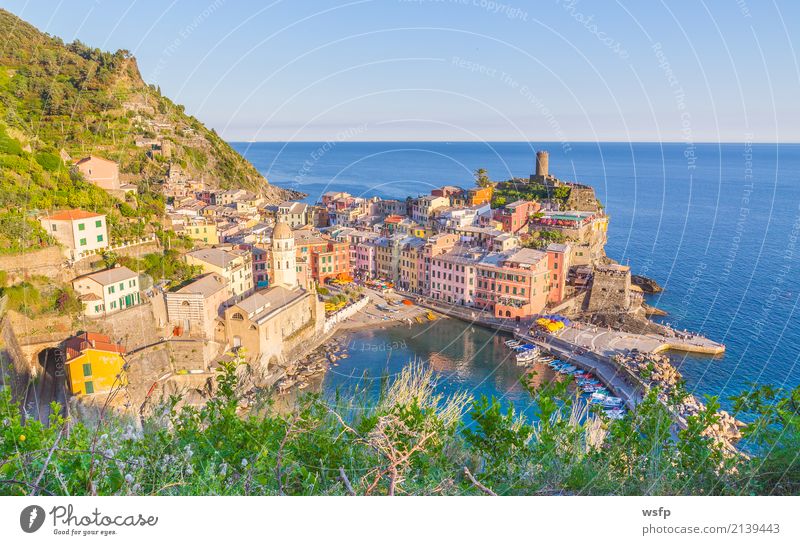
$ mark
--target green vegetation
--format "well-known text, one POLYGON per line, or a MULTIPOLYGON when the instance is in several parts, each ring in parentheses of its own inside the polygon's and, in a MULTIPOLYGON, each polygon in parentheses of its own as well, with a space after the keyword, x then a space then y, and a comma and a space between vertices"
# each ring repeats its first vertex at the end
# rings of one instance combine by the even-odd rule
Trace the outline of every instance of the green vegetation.
POLYGON ((47 246, 53 243, 38 227, 36 216, 42 212, 66 208, 77 208, 107 214, 111 242, 140 237, 155 230, 150 224, 164 213, 164 199, 149 188, 166 173, 168 159, 134 144, 136 136, 160 139, 169 146, 171 158, 188 172, 225 187, 245 187, 257 191, 267 183, 262 176, 215 133, 161 94, 159 89, 143 83, 135 59, 125 49, 110 54, 77 42, 65 44, 59 38, 47 35, 8 12, 0 8, 0 26, 3 30, 4 47, 0 48, 0 253, 19 253, 47 246), (94 154, 119 162, 121 173, 133 174, 141 181, 139 194, 124 202, 83 180, 61 157, 77 158, 94 154))
POLYGON ((0 284, 0 296, 7 297, 7 309, 15 311, 31 318, 54 313, 60 315, 74 315, 82 312, 82 305, 71 286, 53 284, 51 280, 45 277, 36 276, 5 288, 6 278, 3 278, 0 284))
POLYGON ((569 238, 560 231, 550 230, 532 230, 528 237, 523 240, 523 246, 527 248, 540 249, 546 248, 550 243, 558 243, 562 244, 568 242, 569 238))
POLYGON ((169 287, 173 287, 184 283, 202 274, 202 267, 186 264, 177 250, 165 250, 167 251, 147 254, 140 259, 129 257, 112 258, 113 262, 107 263, 109 267, 116 263, 125 266, 134 271, 148 275, 156 282, 163 280, 167 281, 169 287))
POLYGON ((489 187, 492 183, 489 177, 486 169, 480 168, 474 172, 475 182, 477 186, 482 188, 489 187))
POLYGON ((570 196, 570 188, 567 186, 560 186, 550 190, 545 185, 538 183, 532 183, 527 180, 517 179, 499 183, 495 187, 492 200, 492 208, 498 208, 517 200, 538 201, 542 201, 548 199, 552 199, 565 206, 570 196))
POLYGON ((168 160, 134 144, 134 136, 154 138, 169 142, 171 159, 189 171, 225 187, 243 187, 257 191, 267 183, 264 178, 215 133, 161 94, 159 87, 146 85, 141 78, 136 61, 128 51, 105 52, 76 41, 67 45, 58 38, 43 33, 5 10, 0 10, 0 22, 5 42, 0 54, 0 122, 20 133, 15 139, 0 133, 0 154, 20 155, 25 146, 30 146, 46 170, 56 167, 61 148, 74 157, 96 154, 119 162, 122 172, 148 177, 162 177, 168 160))
POLYGON ((249 414, 241 417, 237 367, 242 361, 222 362, 216 391, 204 408, 178 407, 176 398, 152 411, 155 416, 145 421, 143 429, 107 411, 97 427, 54 420, 48 428, 31 419, 23 423, 7 389, 0 393, 0 493, 7 495, 36 494, 82 495, 95 494, 227 495, 242 494, 462 495, 467 494, 703 495, 796 494, 800 491, 798 392, 756 390, 737 401, 756 411, 750 439, 767 447, 748 458, 729 454, 701 432, 716 419, 714 399, 705 411, 689 419, 688 430, 672 434, 669 415, 652 391, 636 411, 616 422, 594 417, 584 419, 564 384, 535 391, 542 419, 532 424, 492 399, 471 400, 465 393, 445 398, 435 392, 431 373, 413 365, 402 372, 377 400, 341 397, 330 403, 315 395, 305 395, 290 415, 273 411, 268 400, 260 400, 249 414))

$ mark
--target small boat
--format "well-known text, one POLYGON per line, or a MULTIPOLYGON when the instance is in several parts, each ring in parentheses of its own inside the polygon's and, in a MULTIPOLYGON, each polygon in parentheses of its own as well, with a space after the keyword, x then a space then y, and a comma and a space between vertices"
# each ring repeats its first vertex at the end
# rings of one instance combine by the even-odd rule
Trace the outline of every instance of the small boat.
POLYGON ((538 350, 535 349, 532 349, 516 354, 516 360, 517 364, 524 364, 533 362, 536 358, 538 354, 538 350))
POLYGON ((514 339, 508 339, 510 340, 506 340, 504 344, 509 347, 514 347, 518 346, 523 343, 514 339))
POLYGON ((567 365, 562 367, 558 371, 565 374, 570 374, 574 373, 577 369, 577 367, 571 365, 567 365))
POLYGON ((618 420, 624 418, 625 414, 625 409, 609 409, 604 411, 609 418, 613 420, 618 420))

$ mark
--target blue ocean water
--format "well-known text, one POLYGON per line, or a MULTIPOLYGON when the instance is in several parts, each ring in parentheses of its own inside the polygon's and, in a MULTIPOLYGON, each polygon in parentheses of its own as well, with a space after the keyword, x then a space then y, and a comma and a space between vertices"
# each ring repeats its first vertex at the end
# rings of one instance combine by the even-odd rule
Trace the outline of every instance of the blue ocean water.
POLYGON ((732 396, 757 381, 791 388, 800 384, 800 321, 797 314, 800 297, 800 145, 751 144, 615 143, 554 143, 334 142, 330 143, 233 143, 234 147, 253 163, 272 183, 309 193, 308 202, 315 202, 324 191, 339 190, 359 195, 400 198, 424 193, 444 184, 471 186, 475 168, 486 168, 493 180, 528 176, 534 167, 535 152, 541 148, 550 152, 550 172, 558 177, 593 185, 611 218, 607 255, 660 282, 665 292, 651 298, 651 303, 669 312, 666 321, 679 328, 699 332, 728 346, 724 356, 711 358, 677 356, 677 363, 691 390, 697 394, 732 396))

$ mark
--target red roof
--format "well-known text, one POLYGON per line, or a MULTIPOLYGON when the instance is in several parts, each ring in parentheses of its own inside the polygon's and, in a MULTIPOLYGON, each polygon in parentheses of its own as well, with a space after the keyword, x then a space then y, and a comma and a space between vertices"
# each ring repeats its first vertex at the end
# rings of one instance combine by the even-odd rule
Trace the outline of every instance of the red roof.
POLYGON ((397 215, 390 215, 385 218, 385 223, 398 223, 402 221, 404 219, 403 216, 397 215))
POLYGON ((65 346, 67 354, 67 361, 71 360, 79 356, 81 353, 90 348, 122 354, 125 354, 125 347, 121 345, 111 342, 110 337, 99 333, 92 333, 87 332, 72 337, 65 341, 65 346))
POLYGON ((101 217, 102 214, 95 213, 77 209, 72 210, 67 210, 59 212, 45 218, 51 220, 75 220, 86 219, 96 217, 101 217))

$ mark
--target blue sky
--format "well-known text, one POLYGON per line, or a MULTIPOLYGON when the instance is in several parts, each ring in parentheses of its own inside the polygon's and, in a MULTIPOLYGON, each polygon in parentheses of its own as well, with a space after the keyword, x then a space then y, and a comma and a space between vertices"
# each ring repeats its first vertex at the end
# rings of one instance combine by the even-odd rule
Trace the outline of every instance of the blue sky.
POLYGON ((47 32, 109 50, 128 49, 136 55, 143 78, 230 140, 358 140, 707 141, 800 142, 800 2, 715 1, 625 2, 482 0, 357 0, 350 2, 301 1, 172 0, 124 2, 107 0, 33 1, 0 1, 0 5, 47 32))

